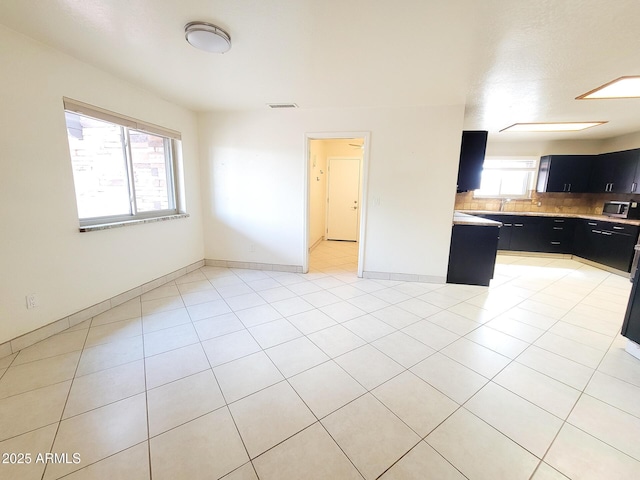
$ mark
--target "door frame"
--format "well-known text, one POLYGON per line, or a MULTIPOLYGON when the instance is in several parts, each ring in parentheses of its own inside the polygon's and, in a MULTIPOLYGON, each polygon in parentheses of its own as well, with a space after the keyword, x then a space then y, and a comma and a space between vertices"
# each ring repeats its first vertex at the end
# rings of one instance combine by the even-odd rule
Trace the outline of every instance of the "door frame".
POLYGON ((366 236, 367 200, 369 165, 370 143, 371 134, 367 131, 356 131, 352 132, 307 132, 304 137, 305 145, 304 166, 303 170, 304 174, 304 199, 303 264, 303 273, 308 273, 309 269, 309 260, 310 216, 310 201, 309 197, 310 191, 309 165, 310 153, 310 140, 317 140, 346 139, 360 138, 364 138, 364 146, 361 167, 361 182, 358 245, 358 259, 357 276, 362 278, 364 269, 366 236))

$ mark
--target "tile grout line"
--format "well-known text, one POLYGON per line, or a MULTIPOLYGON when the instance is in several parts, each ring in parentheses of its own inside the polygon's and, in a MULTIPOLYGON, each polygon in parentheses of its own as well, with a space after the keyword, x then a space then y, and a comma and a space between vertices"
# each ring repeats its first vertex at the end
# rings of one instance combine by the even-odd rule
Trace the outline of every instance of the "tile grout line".
MULTIPOLYGON (((60 429, 60 427, 63 421, 64 413, 66 409, 71 393, 80 364, 81 363, 84 350, 91 326, 93 322, 93 317, 90 323, 89 328, 86 333, 85 338, 81 352, 76 364, 67 395, 60 415, 60 419, 57 424, 56 431, 53 437, 51 445, 49 449, 49 453, 51 453, 60 429)), ((45 467, 42 473, 41 480, 43 480, 46 474, 49 463, 45 463, 45 467)), ((77 469, 73 471, 76 471, 81 469, 77 469)))
MULTIPOLYGON (((533 476, 538 469, 543 460, 546 455, 546 454, 553 444, 562 427, 566 421, 567 420, 562 419, 560 419, 564 421, 562 425, 554 437, 554 438, 550 444, 542 458, 538 457, 523 446, 507 435, 480 417, 479 417, 472 412, 465 408, 466 411, 473 415, 481 421, 500 434, 509 440, 513 442, 519 446, 532 455, 533 455, 534 458, 538 459, 538 463, 531 475, 531 477, 533 476)), ((529 347, 528 347, 515 357, 512 359, 510 359, 509 363, 493 376, 490 378, 488 382, 475 393, 461 404, 460 404, 458 408, 453 412, 437 426, 430 432, 427 436, 432 432, 434 431, 441 425, 449 418, 459 410, 464 407, 465 404, 474 397, 481 391, 490 383, 496 383, 492 380, 503 371, 510 365, 521 355, 532 346, 533 346, 533 343, 530 343, 529 347)), ((496 384, 497 385, 502 388, 503 388, 521 398, 534 406, 538 408, 540 408, 544 411, 551 414, 551 412, 547 412, 547 410, 540 407, 533 403, 532 402, 507 388, 500 386, 502 385, 496 384)), ((558 319, 558 320, 548 327, 548 328, 545 332, 547 331, 560 321, 560 319, 558 319)), ((507 282, 505 284, 516 279, 519 277, 515 277, 507 282)), ((568 274, 561 277, 563 278, 570 274, 568 274)), ((612 343, 616 340, 614 339, 613 338, 612 343)), ((578 399, 574 405, 577 404, 578 399)), ((426 442, 426 435, 424 439, 426 442)), ((454 359, 450 359, 455 361, 457 361, 454 359)), ((469 368, 464 365, 466 368, 469 368)), ((516 307, 512 307, 510 308, 514 308, 516 307)), ((559 281, 559 278, 558 280, 555 281, 559 281)), ((489 349, 492 351, 494 350, 489 349)), ((447 347, 442 347, 445 348, 447 347)), ((542 372, 537 372, 540 373, 542 372)))
MULTIPOLYGON (((343 453, 348 460, 359 473, 364 477, 356 466, 351 459, 342 448, 335 440, 327 430, 315 413, 300 395, 290 382, 288 377, 286 377, 277 365, 273 361, 269 356, 265 349, 263 348, 249 329, 247 327, 247 330, 251 336, 254 340, 260 347, 269 360, 283 377, 283 380, 278 382, 274 385, 279 384, 277 383, 288 382, 287 383, 291 389, 305 406, 309 412, 313 415, 316 420, 315 422, 294 433, 294 434, 284 439, 258 455, 254 458, 258 458, 263 455, 267 452, 271 450, 307 429, 314 425, 316 423, 320 424, 322 427, 332 439, 336 445, 343 453)), ((302 333, 299 329, 292 324, 296 330, 303 336, 298 338, 306 338, 310 341, 307 336, 302 333)), ((260 478, 254 464, 253 463, 253 459, 249 456, 251 462, 257 477, 260 478)), ((323 364, 333 360, 330 356, 327 361, 322 363, 323 364)), ((259 392, 255 392, 251 394, 244 397, 245 398, 259 392)), ((258 391, 262 391, 270 387, 264 387, 266 388, 258 391)), ((243 399, 239 399, 235 401, 239 401, 243 399)), ((309 369, 314 368, 313 366, 309 369)), ((304 370, 306 371, 310 369, 304 370)), ((318 348, 316 344, 317 349, 318 348)), ((300 372, 298 373, 304 373, 300 372)), ((282 317, 285 318, 287 317, 282 317)), ((266 322, 269 323, 271 322, 266 322)), ((285 343, 287 342, 282 342, 285 343)), ((283 343, 279 344, 280 345, 283 343)), ((235 423, 235 418, 234 421, 235 423)), ((244 439, 243 442, 244 444, 244 439)))
POLYGON ((151 437, 149 413, 149 404, 147 380, 147 363, 144 337, 145 333, 143 305, 142 294, 140 297, 140 308, 141 318, 140 318, 142 334, 142 349, 143 371, 145 402, 147 437, 147 457, 149 473, 149 480, 153 480, 153 474, 151 450, 151 437))
MULTIPOLYGON (((199 332, 194 325, 194 329, 199 340, 199 344, 206 358, 213 376, 224 401, 225 405, 219 408, 225 408, 234 425, 237 434, 241 441, 249 462, 258 480, 259 476, 254 464, 249 453, 244 439, 241 434, 236 421, 229 407, 229 403, 222 388, 209 358, 203 345, 199 332)), ((221 478, 236 470, 246 464, 246 462, 230 472, 226 472, 221 478)), ((224 297, 220 296, 230 310, 233 311, 226 301, 224 297)), ((193 325, 193 320, 190 313, 187 311, 193 325)), ((217 291, 216 287, 212 284, 211 284, 214 289, 217 291)), ((210 284, 210 279, 207 278, 210 284)), ((209 412, 204 415, 210 414, 209 412)), ((186 421, 183 425, 187 423, 186 421)), ((189 421, 195 420, 193 419, 189 421)))
MULTIPOLYGON (((384 352, 379 349, 374 345, 372 344, 376 341, 380 339, 398 332, 402 332, 402 329, 398 329, 394 327, 390 325, 393 329, 394 328, 394 331, 387 334, 382 337, 377 338, 374 340, 370 341, 370 342, 363 339, 365 343, 365 344, 361 346, 368 345, 370 345, 375 349, 387 357, 394 361, 392 357, 390 357, 384 352)), ((144 316, 142 315, 140 319, 143 326, 143 335, 142 333, 143 340, 143 359, 145 368, 144 373, 145 371, 145 397, 147 396, 147 392, 148 392, 147 388, 146 379, 146 358, 144 351, 144 324, 143 320, 144 316)), ((76 365, 76 369, 74 375, 73 379, 72 377, 72 382, 70 386, 69 391, 67 394, 67 401, 68 401, 73 384, 73 383, 75 380, 76 376, 80 363, 82 357, 82 353, 83 353, 85 348, 84 346, 81 351, 81 355, 79 359, 78 360, 78 364, 76 365)), ((580 394, 580 397, 576 401, 573 407, 572 408, 572 412, 573 410, 577 404, 577 403, 582 396, 582 395, 586 393, 584 391, 588 386, 588 385, 595 374, 596 371, 598 371, 597 368, 599 367, 596 367, 596 368, 591 375, 590 379, 582 390, 580 394)), ((500 371, 504 370, 507 366, 516 361, 517 358, 525 351, 531 347, 537 339, 532 342, 525 342, 530 344, 529 345, 529 346, 523 350, 520 354, 512 359, 510 357, 509 361, 510 360, 508 364, 501 370, 500 371)), ((352 401, 352 402, 356 400, 362 396, 366 395, 366 393, 371 393, 374 398, 376 398, 377 401, 381 403, 389 410, 384 403, 383 403, 375 397, 375 394, 373 394, 373 390, 374 390, 379 387, 379 385, 370 390, 365 387, 366 392, 362 395, 353 400, 352 401)), ((403 371, 392 377, 381 384, 382 385, 387 382, 392 380, 399 375, 407 371, 410 371, 410 368, 413 368, 411 367, 404 367, 404 365, 400 365, 402 368, 403 366, 403 371)), ((244 283, 246 285, 250 288, 251 288, 253 292, 257 294, 261 297, 260 292, 253 289, 245 279, 241 278, 240 278, 244 283)), ((359 318, 366 315, 370 315, 372 313, 388 307, 381 307, 380 309, 374 310, 371 312, 366 312, 362 315, 353 319, 358 318, 359 318)), ((552 327, 562 320, 560 319, 556 319, 556 321, 550 326, 545 330, 545 333, 549 332, 552 327)), ((147 427, 148 437, 147 442, 149 439, 149 425, 148 406, 148 400, 147 402, 147 427)), ((272 363, 274 363, 273 362, 268 355, 267 351, 266 350, 268 349, 263 348, 258 342, 259 347, 260 347, 262 352, 264 352, 272 363)), ((614 342, 616 341, 617 337, 614 337, 611 341, 611 342, 608 349, 607 348, 607 353, 611 350, 611 346, 612 348, 614 342)), ((486 348, 492 352, 502 355, 500 352, 498 352, 492 349, 481 344, 477 344, 479 345, 485 348, 486 348)), ((509 283, 518 278, 520 277, 518 276, 516 277, 510 278, 510 279, 502 284, 500 285, 505 285, 509 283)), ((201 341, 200 335, 196 328, 196 334, 199 340, 199 342, 198 342, 201 346, 201 348, 203 348, 202 343, 202 339, 201 341)), ((322 363, 325 363, 331 360, 335 362, 344 372, 344 368, 343 368, 336 362, 334 357, 329 357, 329 359, 328 361, 322 363)), ((451 344, 448 344, 444 346, 439 350, 437 350, 429 355, 427 358, 437 352, 439 352, 451 344)), ((610 275, 608 275, 601 280, 600 281, 598 285, 599 285, 603 284, 610 275)), ((86 347, 86 344, 91 327, 92 326, 90 326, 85 337, 85 345, 86 347)), ((464 335, 460 335, 454 332, 451 332, 458 336, 458 339, 461 338, 465 338, 468 333, 464 335)), ((487 383, 493 382, 493 378, 495 378, 501 372, 497 372, 487 383)), ((248 331, 251 336, 255 341, 255 338, 252 333, 246 326, 244 326, 245 328, 244 329, 248 331)), ((216 378, 216 382, 218 383, 218 387, 223 395, 223 399, 224 397, 224 393, 223 393, 217 380, 217 377, 215 377, 215 371, 214 374, 214 378, 216 378)), ((429 317, 425 317, 420 319, 413 323, 416 323, 423 320, 428 320, 429 317)), ((323 289, 318 292, 328 292, 329 290, 329 288, 324 288, 320 287, 323 289)), ((315 414, 311 410, 312 414, 316 417, 316 421, 319 423, 322 423, 315 414)), ((341 325, 344 326, 343 323, 345 323, 351 320, 347 320, 343 322, 337 322, 337 325, 341 325)), ((293 388, 290 383, 288 378, 283 375, 284 381, 285 379, 292 388, 293 388)), ((420 296, 424 295, 425 294, 420 294, 418 295, 412 295, 411 298, 417 298, 420 296)), ((10 367, 16 361, 17 355, 11 361, 10 367)), ((384 289, 390 289, 394 288, 394 286, 383 286, 384 289)), ((480 324, 478 324, 480 325, 473 330, 475 330, 481 327, 481 326, 485 326, 486 322, 480 324)), ((567 314, 574 309, 577 304, 568 311, 568 312, 563 315, 563 317, 567 315, 567 314)), ((296 337, 298 338, 302 338, 307 337, 308 340, 311 341, 306 334, 302 334, 302 337, 296 337)), ((601 359, 598 365, 601 365, 605 357, 606 353, 605 354, 601 359)), ((287 340, 289 341, 279 343, 279 344, 269 347, 270 348, 274 347, 278 345, 282 345, 282 344, 292 340, 287 340)), ((447 309, 441 307, 435 306, 438 308, 442 311, 446 311, 447 309)), ((352 349, 353 350, 351 350, 340 355, 340 356, 345 355, 350 352, 354 351, 355 349, 352 349)), ((567 359, 568 360, 575 362, 575 360, 571 360, 573 359, 566 357, 561 356, 563 355, 559 355, 560 356, 567 359)), ((321 277, 321 278, 325 278, 328 276, 335 278, 337 278, 333 275, 325 275, 325 277, 321 277)), ((322 311, 319 309, 323 307, 315 307, 314 305, 314 310, 322 311)), ((358 383, 360 383, 358 381, 349 374, 349 372, 345 372, 358 383)), ((209 363, 210 368, 213 372, 213 367, 211 367, 211 364, 207 356, 207 359, 209 363)), ((361 295, 365 295, 370 294, 373 292, 365 292, 361 295)), ((535 474, 535 472, 542 462, 542 459, 534 471, 535 474)), ((301 295, 295 294, 295 292, 294 291, 295 297, 300 298, 301 298, 301 295)), ((467 300, 461 300, 461 301, 455 304, 456 305, 460 303, 463 303, 467 300)), ((397 302, 395 303, 390 303, 389 307, 390 306, 395 306, 397 302)), ((237 316, 235 312, 237 311, 232 309, 231 308, 232 313, 237 316)), ((58 430, 62 421, 61 419, 58 423, 58 430)), ((181 299, 183 302, 184 304, 184 298, 183 300, 182 295, 184 294, 180 293, 181 299)), ((283 317, 285 316, 281 317, 286 320, 290 323, 288 319, 288 317, 283 317)), ((353 332, 350 332, 357 336, 361 338, 357 333, 353 332)), ((431 431, 435 430, 435 428, 438 428, 444 421, 439 424, 439 425, 432 430, 431 431)), ((571 274, 569 273, 567 274, 560 278, 564 278, 567 276, 571 274)), ((344 302, 351 303, 349 302, 341 298, 341 301, 344 302)), ((184 348, 182 347, 178 347, 176 348, 168 351, 170 351, 175 350, 179 348, 184 348)), ((279 368, 276 364, 275 367, 279 372, 280 370, 279 368)), ((306 402, 303 401, 305 400, 301 398, 301 400, 306 406, 306 402)), ((565 418, 563 425, 563 427, 565 423, 568 423, 566 419, 565 418)), ((186 309, 188 314, 188 307, 186 307, 186 303, 184 307, 186 309)), ((54 444, 55 442, 55 437, 57 436, 57 432, 56 430, 56 435, 54 435, 54 444)), ((596 289, 598 287, 597 286, 592 288, 592 291, 596 289)), ((465 403, 471 398, 473 398, 474 395, 465 401, 465 403)), ((66 408, 66 403, 65 401, 65 406, 63 409, 63 415, 64 413, 64 408, 66 408)), ((390 412, 398 418, 393 411, 390 412)), ((267 300, 267 304, 269 305, 272 303, 268 301, 267 300)), ((456 411, 459 410, 460 407, 462 407, 462 405, 460 405, 456 411)), ((554 281, 556 282, 561 280, 562 279, 558 279, 554 281)), ((195 323, 194 322, 191 318, 191 324, 195 323)), ((549 351, 552 353, 556 355, 558 355, 559 354, 549 351)), ((389 468, 397 463, 397 460, 396 462, 389 467, 389 468)), ((573 341, 571 338, 563 337, 573 341)), ((226 304, 226 298, 223 297, 223 301, 224 299, 226 304)), ((162 352, 157 355, 159 355, 167 352, 162 352)), ((453 359, 451 360, 454 361, 457 363, 460 363, 453 359)), ((480 293, 475 296, 482 295, 482 293, 480 293)), ((470 339, 466 339, 472 342, 474 341, 470 339)), ((207 317, 207 319, 210 318, 216 318, 214 317, 207 317)), ((539 373, 543 375, 545 375, 544 373, 538 372, 539 373)), ((553 445, 553 440, 552 442, 549 448, 551 448, 552 443, 553 445)), ((421 343, 420 340, 414 339, 421 343)), ((347 284, 345 281, 345 285, 349 285, 351 284, 347 284)), ((283 288, 287 288, 287 287, 283 285, 283 288)), ((464 364, 460 364, 467 368, 464 364)), ((612 405, 611 405, 612 407, 616 408, 618 408, 612 405)), ((150 454, 150 446, 149 448, 149 456, 150 454)), ((151 465, 150 467, 150 475, 151 473, 151 465)), ((294 328, 298 329, 297 328, 294 324, 294 328)), ((351 331, 346 326, 347 330, 351 331)), ((113 367, 109 367, 112 368, 116 368, 117 366, 113 367)), ((557 433, 555 438, 554 436, 554 442, 557 435, 557 433)), ((376 280, 372 279, 370 280, 376 282, 374 281, 376 280)), ((431 291, 437 291, 437 289, 433 290, 431 291)), ((43 478, 45 474, 43 471, 43 478)), ((545 287, 543 290, 549 287, 545 287)), ((98 370, 100 371, 104 371, 104 369, 102 370, 98 370)), ((533 369, 533 370, 537 372, 537 370, 533 369)), ((588 432, 584 432, 586 433, 590 435, 588 432)), ((273 287, 276 288, 281 288, 279 287, 273 287)), ((219 338, 217 337, 211 337, 214 338, 219 338)), ((409 372, 411 373, 414 375, 416 375, 412 373, 413 372, 409 372)), ((242 321, 239 322, 242 323, 244 325, 242 321)), ((356 347, 357 350, 357 348, 361 348, 360 347, 356 347)), ((586 366, 588 367, 586 368, 592 368, 590 367, 586 366)), ((8 368, 7 366, 7 372, 8 370, 9 366, 8 368)), ((298 374, 301 373, 303 372, 299 372, 298 373, 298 374)), ((607 403, 609 405, 607 402, 603 402, 603 403, 607 403)), ((237 429, 237 424, 236 426, 236 431, 237 429)), ((283 442, 287 440, 286 438, 283 442)), ((333 288, 337 288, 335 287, 330 287, 333 288)), ((383 320, 379 320, 382 321, 385 323, 383 320)), ((264 322, 267 323, 271 323, 269 322, 264 322)), ((330 413, 327 416, 332 414, 330 413)), ((166 328, 170 328, 172 327, 168 327, 166 328)), ((325 328, 329 328, 331 327, 327 327, 325 328)), ((505 335, 509 335, 507 334, 505 333, 505 335)), ((205 355, 206 357, 206 353, 205 351, 205 355)), ((241 357, 239 358, 243 358, 245 357, 241 357)), ((313 368, 315 367, 311 367, 309 368, 313 368)), ((302 371, 306 371, 309 369, 302 371)), ((552 378, 554 377, 550 377, 548 378, 552 378)), ((264 388, 268 388, 270 387, 266 387, 264 388)), ((480 390, 482 390, 483 386, 480 390)), ((225 402, 226 404, 226 400, 225 398, 225 402)), ((228 405, 227 403, 227 407, 228 409, 228 405)), ((309 427, 305 427, 305 429, 307 428, 309 427)), ((426 439, 426 435, 424 438, 426 439)), ((601 441, 603 440, 597 439, 601 441)), ((613 448, 616 448, 614 447, 610 446, 613 448)), ((150 459, 149 457, 149 461, 150 463, 150 459)), ((255 468, 254 466, 254 470, 255 472, 255 468)), ((428 382, 424 382, 427 383, 428 385, 428 382)), ((239 401, 240 399, 236 400, 239 401)), ((569 416, 571 413, 570 411, 569 416)), ((495 427, 491 427, 494 428, 495 430, 495 427)), ((421 441, 424 440, 423 438, 421 441)), ((209 280, 208 277, 207 280, 209 280)), ((143 301, 141 300, 140 300, 141 302, 143 301)), ((457 340, 453 340, 456 341, 458 341, 457 340)), ((478 343, 476 342, 474 342, 474 343, 478 343)), ((320 349, 321 351, 323 350, 321 349, 320 349)), ((578 364, 580 363, 578 362, 577 362, 578 364)), ((281 374, 283 373, 281 372, 280 372, 281 374)), ((508 389, 507 389, 507 390, 511 391, 508 389)), ((604 442, 605 444, 607 443, 605 442, 604 442)), ((411 451, 411 450, 412 449, 408 450, 411 451)), ((349 458, 348 455, 347 458, 349 458)), ((272 278, 274 277, 269 277, 272 278)), ((469 297, 472 298, 474 297, 469 297)), ((580 303, 579 301, 578 304, 580 303)), ((513 320, 516 321, 518 320, 513 320)), ((503 333, 505 332, 500 332, 503 333)), ((413 338, 415 337, 410 337, 413 338)), ((516 338, 518 337, 513 337, 516 338)), ((540 338, 539 336, 538 339, 540 338)), ((581 342, 576 342, 579 343, 581 342)), ((431 348, 433 347, 428 347, 431 348)), ((541 348, 543 347, 538 347, 541 348)), ((126 362, 129 363, 131 362, 126 362)), ((532 367, 527 367, 530 368, 532 367)), ((181 377, 184 378, 186 377, 181 377)), ((279 383, 281 382, 276 382, 279 383)), ((256 393, 258 392, 253 392, 256 393)), ((247 397, 242 397, 245 398, 247 397)), ((308 404, 307 407, 308 409, 308 404)), ((540 408, 542 407, 537 407, 540 408)), ((239 435, 239 430, 238 433, 239 435)), ((429 435, 428 433, 427 436, 429 435)), ((290 438, 292 437, 287 437, 290 438)), ((598 437, 593 437, 596 438, 598 437)), ((104 457, 107 458, 109 457, 104 457)), ((257 476, 257 471, 256 474, 257 476)))

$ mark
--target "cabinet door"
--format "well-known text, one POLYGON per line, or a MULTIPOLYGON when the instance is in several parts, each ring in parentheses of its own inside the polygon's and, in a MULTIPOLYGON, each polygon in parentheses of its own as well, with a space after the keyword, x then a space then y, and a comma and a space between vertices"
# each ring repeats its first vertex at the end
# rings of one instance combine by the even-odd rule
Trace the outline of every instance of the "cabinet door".
POLYGON ((594 193, 600 193, 604 192, 613 193, 631 193, 633 189, 636 178, 636 173, 639 155, 638 154, 639 150, 628 150, 630 151, 615 152, 598 155, 593 161, 593 168, 592 168, 588 191, 594 193))
POLYGON ((513 224, 510 242, 510 250, 519 251, 537 252, 541 251, 540 230, 541 219, 534 217, 518 216, 513 218, 513 224))
POLYGON ((633 249, 635 242, 630 235, 602 230, 600 234, 600 243, 599 262, 603 264, 623 271, 630 272, 631 263, 633 258, 633 249))
POLYGON ((512 231, 513 226, 511 222, 505 221, 499 231, 498 250, 510 250, 511 237, 512 231))
POLYGON ((615 163, 618 167, 614 170, 615 175, 612 181, 612 186, 609 191, 613 193, 629 193, 633 191, 638 161, 638 153, 640 150, 627 150, 629 151, 615 152, 615 163))
POLYGON ((537 192, 551 192, 582 193, 588 191, 589 181, 593 159, 592 155, 552 155, 541 158, 540 163, 537 192))
POLYGON ((575 230, 573 246, 573 252, 576 256, 597 262, 598 252, 598 233, 594 233, 593 230, 597 230, 598 225, 596 221, 580 219, 575 222, 575 230))
POLYGON ((637 269, 633 285, 622 328, 622 335, 635 342, 640 344, 640 269, 637 269))
POLYGON ((481 177, 486 147, 488 131, 463 131, 462 138, 457 185, 457 192, 464 192, 480 188, 481 177))
POLYGON ((497 221, 502 223, 502 227, 500 227, 499 231, 498 250, 510 250, 511 236, 512 231, 513 227, 513 221, 514 217, 510 215, 497 214, 493 215, 482 215, 487 218, 491 220, 497 221))
POLYGON ((494 272, 499 227, 495 226, 454 225, 452 235, 447 277, 447 283, 478 285, 488 286, 494 272))
POLYGON ((634 254, 634 247, 638 240, 639 226, 609 222, 598 222, 598 228, 601 232, 601 242, 600 261, 604 264, 623 271, 630 272, 631 265, 634 254))

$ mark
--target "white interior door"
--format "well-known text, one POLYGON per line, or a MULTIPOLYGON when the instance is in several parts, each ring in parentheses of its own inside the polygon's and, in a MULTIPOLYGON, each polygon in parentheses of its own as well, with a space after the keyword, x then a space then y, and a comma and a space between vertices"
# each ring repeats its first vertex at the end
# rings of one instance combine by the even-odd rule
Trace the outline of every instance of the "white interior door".
POLYGON ((357 241, 360 204, 360 158, 329 158, 328 167, 328 195, 327 218, 327 239, 336 240, 357 241))

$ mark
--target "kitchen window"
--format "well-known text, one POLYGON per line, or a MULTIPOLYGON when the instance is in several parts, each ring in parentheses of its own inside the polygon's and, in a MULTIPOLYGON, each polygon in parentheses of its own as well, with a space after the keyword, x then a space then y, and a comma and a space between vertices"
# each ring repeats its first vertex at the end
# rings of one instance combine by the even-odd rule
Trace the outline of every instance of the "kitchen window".
POLYGON ((121 224, 138 220, 142 221, 179 214, 178 197, 178 184, 176 176, 181 136, 177 132, 64 98, 65 115, 80 226, 85 227, 121 224))
POLYGON ((537 164, 538 160, 535 158, 504 158, 488 157, 484 159, 480 189, 474 191, 474 197, 505 198, 530 198, 533 190, 537 169, 537 164))

